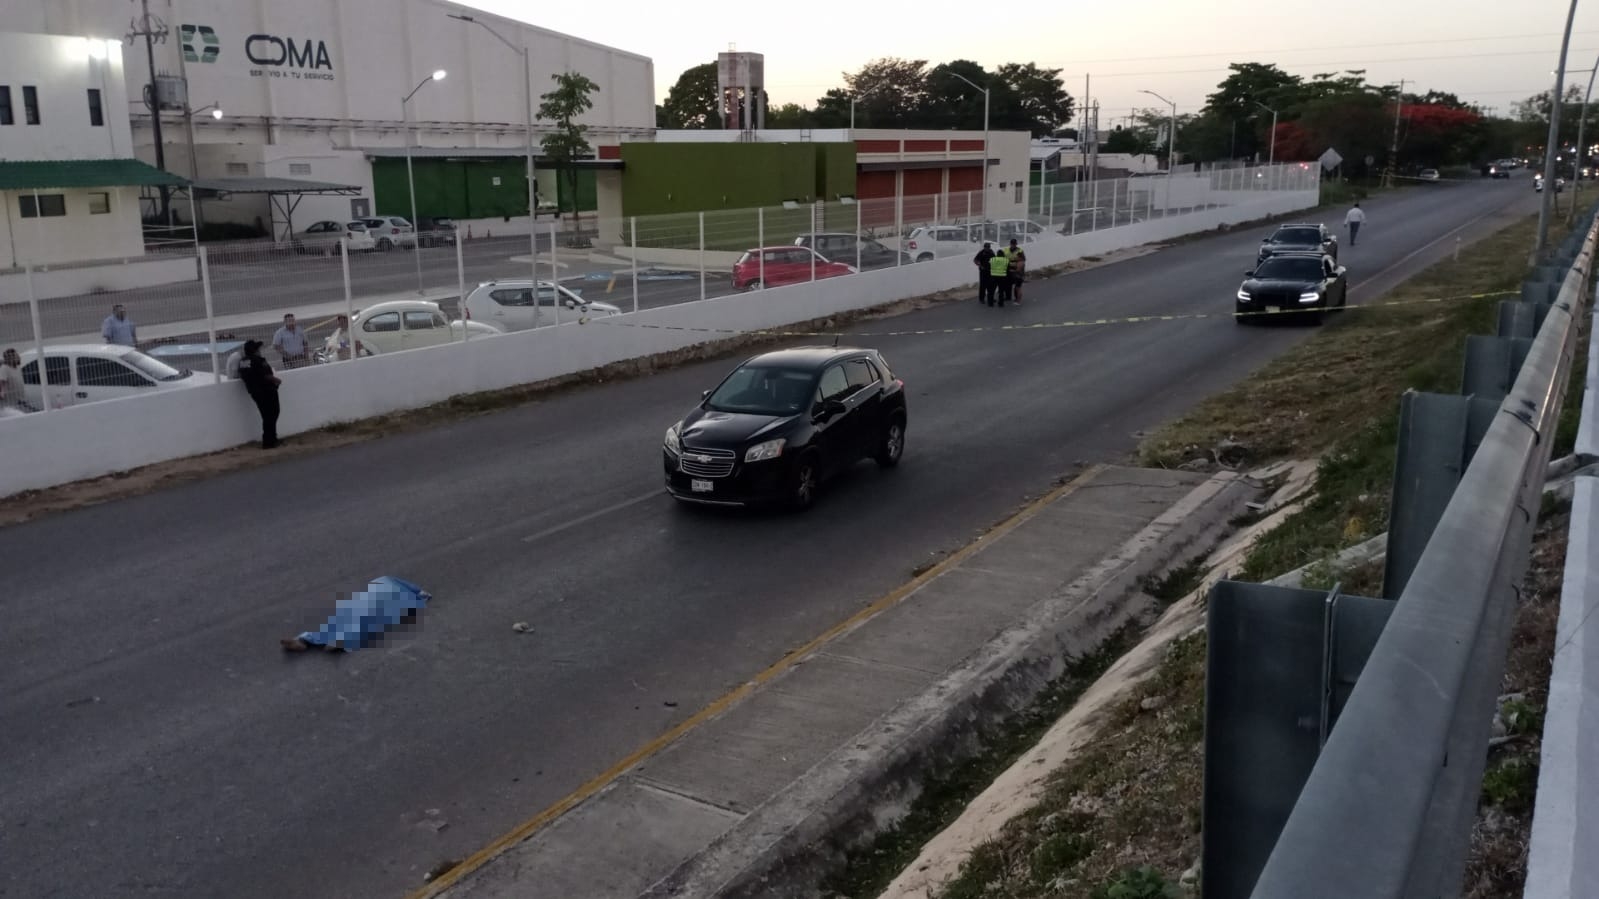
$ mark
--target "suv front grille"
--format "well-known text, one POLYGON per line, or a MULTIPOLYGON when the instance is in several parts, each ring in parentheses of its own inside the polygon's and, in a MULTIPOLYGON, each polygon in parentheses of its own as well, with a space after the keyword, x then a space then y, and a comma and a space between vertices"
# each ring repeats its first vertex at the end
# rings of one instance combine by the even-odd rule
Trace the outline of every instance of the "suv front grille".
POLYGON ((737 454, 728 450, 684 446, 679 458, 679 468, 685 474, 698 477, 711 478, 728 477, 732 472, 737 454))

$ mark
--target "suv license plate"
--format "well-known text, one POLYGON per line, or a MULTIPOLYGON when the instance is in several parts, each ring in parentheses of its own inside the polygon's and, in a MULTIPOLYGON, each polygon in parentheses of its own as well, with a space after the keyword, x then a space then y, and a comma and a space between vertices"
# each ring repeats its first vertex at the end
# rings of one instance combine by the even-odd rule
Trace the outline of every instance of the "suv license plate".
POLYGON ((1268 314, 1281 312, 1281 306, 1266 306, 1265 310, 1268 314))
POLYGON ((705 480, 695 479, 691 481, 691 491, 700 493, 713 492, 714 486, 713 481, 705 480))

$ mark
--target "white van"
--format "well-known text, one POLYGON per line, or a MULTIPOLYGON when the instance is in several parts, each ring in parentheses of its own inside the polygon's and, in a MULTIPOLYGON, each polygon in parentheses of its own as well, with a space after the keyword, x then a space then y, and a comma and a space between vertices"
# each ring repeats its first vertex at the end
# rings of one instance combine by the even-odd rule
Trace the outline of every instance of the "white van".
POLYGON ((41 386, 37 351, 29 350, 20 355, 25 400, 36 409, 44 409, 42 391, 48 389, 51 408, 61 408, 129 396, 147 395, 156 391, 194 387, 214 382, 214 376, 175 368, 131 347, 87 344, 48 346, 44 350, 45 385, 41 386))

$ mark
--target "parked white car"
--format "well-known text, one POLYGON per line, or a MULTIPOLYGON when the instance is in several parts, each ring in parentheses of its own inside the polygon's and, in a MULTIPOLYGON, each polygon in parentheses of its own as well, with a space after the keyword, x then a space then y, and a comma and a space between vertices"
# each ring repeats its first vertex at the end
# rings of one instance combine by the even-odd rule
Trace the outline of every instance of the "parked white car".
POLYGON ((364 221, 339 222, 329 220, 317 222, 292 237, 292 247, 298 253, 318 253, 325 256, 338 255, 339 240, 348 240, 350 252, 374 250, 376 243, 364 221))
POLYGON ((449 320, 437 303, 420 300, 402 300, 376 304, 357 312, 352 323, 352 330, 357 336, 363 355, 375 355, 444 344, 463 340, 463 326, 471 337, 492 336, 501 333, 497 328, 471 321, 449 320))
POLYGON ((44 348, 45 385, 41 385, 37 350, 20 353, 25 402, 37 409, 43 409, 43 391, 48 390, 51 408, 61 408, 130 396, 146 395, 157 391, 188 388, 214 383, 214 376, 175 368, 131 347, 112 345, 85 344, 48 346, 44 348))
POLYGON ((475 323, 487 324, 505 332, 513 332, 556 323, 556 297, 560 298, 560 322, 575 321, 582 317, 592 318, 619 315, 623 311, 618 307, 607 303, 584 300, 579 293, 549 281, 539 280, 536 306, 530 279, 508 279, 482 283, 469 293, 465 305, 467 318, 475 323))
POLYGON ((938 258, 975 254, 979 245, 973 242, 969 227, 965 225, 939 225, 913 228, 901 243, 901 249, 916 262, 926 262, 938 258))
POLYGON ((415 248, 417 238, 414 227, 406 218, 395 216, 378 216, 361 219, 372 236, 378 250, 388 250, 396 247, 415 248))

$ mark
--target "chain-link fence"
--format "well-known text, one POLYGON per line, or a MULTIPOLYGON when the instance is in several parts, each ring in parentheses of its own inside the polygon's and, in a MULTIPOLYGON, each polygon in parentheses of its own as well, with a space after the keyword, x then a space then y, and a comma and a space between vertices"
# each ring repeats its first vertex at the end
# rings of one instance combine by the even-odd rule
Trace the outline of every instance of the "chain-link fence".
POLYGON ((1280 192, 1314 190, 1318 172, 1298 163, 1034 186, 991 192, 955 192, 619 218, 588 215, 539 222, 532 236, 470 238, 449 229, 415 232, 402 222, 363 230, 303 231, 290 239, 208 244, 185 255, 168 246, 120 265, 70 265, 0 273, 0 349, 15 349, 22 365, 4 404, 27 410, 54 408, 226 378, 230 359, 248 339, 263 341, 269 362, 288 367, 323 364, 539 328, 950 257, 974 255, 983 243, 1029 242, 1136 225, 1146 221, 1255 202, 1280 192), (46 384, 41 386, 37 356, 46 355, 46 384))

